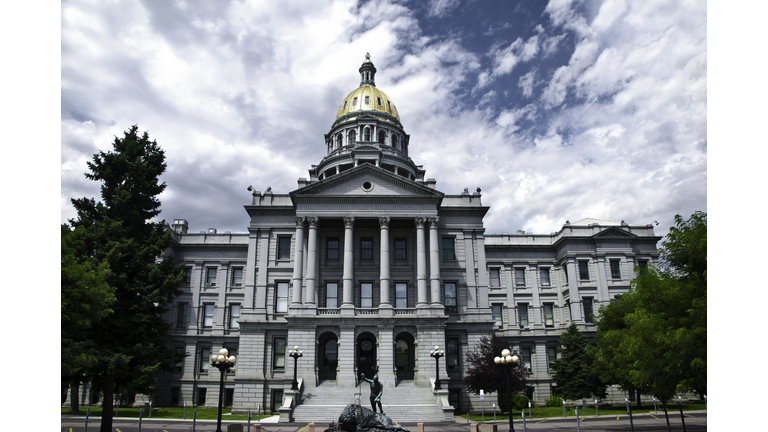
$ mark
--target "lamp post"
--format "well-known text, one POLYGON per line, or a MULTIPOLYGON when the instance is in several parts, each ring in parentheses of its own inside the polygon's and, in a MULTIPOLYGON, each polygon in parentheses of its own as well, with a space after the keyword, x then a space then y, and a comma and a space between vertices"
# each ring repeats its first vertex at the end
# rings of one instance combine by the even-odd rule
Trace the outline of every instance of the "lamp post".
POLYGON ((235 356, 228 356, 228 351, 225 347, 219 351, 219 355, 213 355, 210 357, 211 365, 220 370, 220 383, 218 407, 217 426, 216 432, 222 432, 221 426, 222 408, 223 403, 224 383, 225 375, 234 365, 236 360, 235 356))
MULTIPOLYGON (((515 367, 519 359, 516 355, 512 356, 510 350, 504 349, 501 354, 501 357, 495 357, 493 361, 497 364, 512 364, 512 367, 515 367)), ((509 375, 511 374, 511 370, 507 370, 505 374, 507 391, 508 403, 509 416, 510 432, 514 432, 512 409, 512 405, 510 384, 510 380, 509 375)))
POLYGON ((289 356, 294 359, 294 376, 291 389, 294 390, 298 390, 297 371, 297 359, 303 356, 303 352, 298 349, 298 346, 294 346, 293 350, 290 351, 289 356))
POLYGON ((436 371, 435 390, 441 390, 441 386, 439 378, 439 359, 444 356, 444 351, 439 350, 439 346, 435 346, 434 350, 430 351, 430 356, 436 359, 436 371))

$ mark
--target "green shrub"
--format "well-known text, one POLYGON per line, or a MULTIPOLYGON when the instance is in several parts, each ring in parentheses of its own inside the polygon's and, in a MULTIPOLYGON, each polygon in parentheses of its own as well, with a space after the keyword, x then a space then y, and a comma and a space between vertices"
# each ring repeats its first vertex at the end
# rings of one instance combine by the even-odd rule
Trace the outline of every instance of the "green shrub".
MULTIPOLYGON (((532 402, 529 398, 524 395, 514 394, 512 397, 512 401, 513 407, 515 411, 520 411, 523 409, 528 409, 528 402, 532 402)), ((531 405, 533 406, 533 402, 531 405)))
POLYGON ((551 396, 545 400, 545 406, 548 407, 557 407, 562 406, 562 399, 556 396, 551 396))

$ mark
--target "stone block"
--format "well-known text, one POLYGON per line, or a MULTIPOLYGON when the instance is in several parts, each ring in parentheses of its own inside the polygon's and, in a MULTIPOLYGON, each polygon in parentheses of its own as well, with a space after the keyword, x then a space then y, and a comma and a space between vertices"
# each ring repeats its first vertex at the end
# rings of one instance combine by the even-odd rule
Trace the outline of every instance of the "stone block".
POLYGON ((498 425, 496 424, 481 424, 480 427, 480 432, 498 432, 498 425))
POLYGON ((470 432, 479 432, 479 424, 475 423, 472 423, 470 426, 470 432))
POLYGON ((424 432, 424 423, 418 423, 417 426, 417 432, 424 432))
POLYGON ((227 427, 227 432, 243 432, 243 425, 241 424, 228 424, 227 427))

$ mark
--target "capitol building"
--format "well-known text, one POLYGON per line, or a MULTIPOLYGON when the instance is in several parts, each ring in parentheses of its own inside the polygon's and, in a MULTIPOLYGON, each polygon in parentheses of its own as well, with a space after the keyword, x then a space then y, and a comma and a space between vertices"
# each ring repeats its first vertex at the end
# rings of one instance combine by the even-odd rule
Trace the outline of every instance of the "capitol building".
MULTIPOLYGON (((210 366, 209 356, 224 347, 239 360, 224 382, 224 404, 237 412, 248 411, 279 414, 281 421, 336 421, 343 407, 362 395, 361 404, 368 406, 368 385, 359 381, 360 374, 377 375, 385 387, 382 401, 386 414, 398 421, 453 420, 454 414, 480 410, 480 397, 466 392, 461 381, 468 366, 464 358, 483 336, 494 334, 506 338, 528 372, 527 395, 541 404, 554 390, 552 362, 558 355, 560 334, 573 322, 591 338, 595 331, 593 313, 629 289, 635 267, 658 262, 657 241, 652 226, 593 219, 565 223, 556 233, 486 234, 483 219, 490 208, 482 203, 480 190, 442 192, 423 167, 408 156, 412 143, 393 99, 375 85, 376 69, 368 54, 359 69, 360 84, 343 99, 322 142, 326 154, 290 192, 252 190, 252 200, 242 204, 251 219, 246 232, 189 231, 186 219, 173 220, 173 256, 187 264, 185 281, 166 319, 173 323, 172 346, 188 356, 158 380, 155 406, 217 406, 219 395, 219 370, 210 366), (446 354, 438 363, 429 355, 436 345, 446 354), (295 346, 304 354, 296 361, 288 355, 295 346), (291 389, 295 373, 299 390, 291 389)), ((612 387, 609 397, 623 401, 625 395, 612 387)), ((485 397, 485 408, 497 402, 496 394, 485 397)))

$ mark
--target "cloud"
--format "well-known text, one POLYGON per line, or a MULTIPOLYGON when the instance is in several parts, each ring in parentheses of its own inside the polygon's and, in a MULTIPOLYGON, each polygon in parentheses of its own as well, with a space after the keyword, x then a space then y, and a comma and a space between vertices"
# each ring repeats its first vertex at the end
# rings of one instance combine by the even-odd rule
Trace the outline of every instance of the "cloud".
POLYGON ((444 17, 454 10, 460 4, 460 0, 430 0, 428 16, 444 17))

